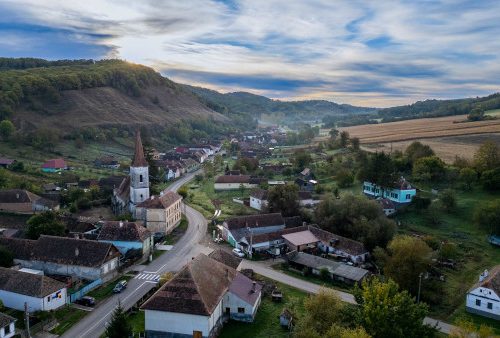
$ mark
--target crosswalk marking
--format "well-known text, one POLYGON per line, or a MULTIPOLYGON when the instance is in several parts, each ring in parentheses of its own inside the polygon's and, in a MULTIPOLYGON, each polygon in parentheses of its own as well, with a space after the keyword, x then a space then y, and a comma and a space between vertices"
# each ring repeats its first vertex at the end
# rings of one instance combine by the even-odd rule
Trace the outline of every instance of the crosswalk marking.
POLYGON ((160 275, 156 274, 146 273, 141 273, 135 277, 137 279, 149 281, 158 282, 160 278, 160 275))

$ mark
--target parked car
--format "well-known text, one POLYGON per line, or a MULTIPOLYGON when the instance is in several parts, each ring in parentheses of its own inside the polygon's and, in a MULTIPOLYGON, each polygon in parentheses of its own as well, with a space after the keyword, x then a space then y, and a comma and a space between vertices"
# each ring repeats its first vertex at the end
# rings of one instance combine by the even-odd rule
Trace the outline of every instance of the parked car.
POLYGON ((245 255, 240 249, 236 248, 232 250, 232 253, 236 256, 241 258, 246 256, 245 255))
POLYGON ((115 293, 119 293, 125 289, 127 285, 127 281, 125 280, 121 280, 123 281, 118 282, 114 288, 113 291, 115 293))
POLYGON ((95 298, 89 296, 85 296, 80 299, 76 300, 75 303, 79 304, 84 306, 91 307, 95 306, 95 298))

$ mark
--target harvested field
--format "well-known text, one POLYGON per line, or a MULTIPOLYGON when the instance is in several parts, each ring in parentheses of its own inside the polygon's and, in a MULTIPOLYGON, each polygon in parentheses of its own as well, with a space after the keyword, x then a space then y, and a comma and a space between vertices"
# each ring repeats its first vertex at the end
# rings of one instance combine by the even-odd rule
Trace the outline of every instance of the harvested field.
POLYGON ((402 121, 382 124, 353 126, 339 129, 348 131, 351 136, 360 138, 363 149, 370 151, 385 151, 404 150, 412 141, 419 141, 432 147, 438 156, 448 163, 452 163, 457 155, 463 157, 471 159, 480 145, 487 140, 492 140, 500 145, 500 120, 495 120, 472 122, 461 122, 466 119, 466 115, 432 118, 402 121))
POLYGON ((472 135, 494 133, 500 133, 500 120, 493 120, 473 122, 461 122, 466 119, 466 115, 458 115, 439 118, 431 118, 401 121, 389 123, 370 125, 364 125, 342 128, 339 129, 348 131, 351 136, 358 137, 362 144, 373 144, 431 138, 464 135, 472 135))

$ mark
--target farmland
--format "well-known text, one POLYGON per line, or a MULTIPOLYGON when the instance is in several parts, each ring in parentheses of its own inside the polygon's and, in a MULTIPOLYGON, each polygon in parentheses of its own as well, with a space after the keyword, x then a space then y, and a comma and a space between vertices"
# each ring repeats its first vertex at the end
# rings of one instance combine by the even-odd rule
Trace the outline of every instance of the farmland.
POLYGON ((403 150, 413 141, 417 140, 432 147, 437 155, 449 163, 454 161, 456 154, 470 159, 481 143, 487 140, 493 140, 500 144, 500 120, 491 120, 472 122, 462 122, 466 120, 465 115, 431 118, 401 121, 389 123, 354 126, 340 129, 348 132, 353 137, 358 137, 364 149, 370 151, 383 150, 387 151, 394 150, 403 150))

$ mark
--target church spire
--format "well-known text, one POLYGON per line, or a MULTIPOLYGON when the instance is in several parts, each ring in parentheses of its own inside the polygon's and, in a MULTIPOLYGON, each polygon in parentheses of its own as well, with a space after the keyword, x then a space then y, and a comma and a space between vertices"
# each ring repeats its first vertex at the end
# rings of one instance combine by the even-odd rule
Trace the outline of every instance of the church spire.
POLYGON ((135 152, 134 156, 131 167, 148 167, 148 164, 145 158, 139 129, 136 133, 135 148, 135 152))

